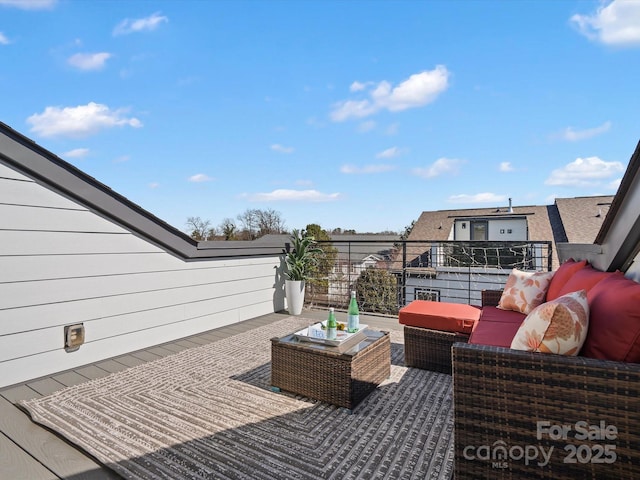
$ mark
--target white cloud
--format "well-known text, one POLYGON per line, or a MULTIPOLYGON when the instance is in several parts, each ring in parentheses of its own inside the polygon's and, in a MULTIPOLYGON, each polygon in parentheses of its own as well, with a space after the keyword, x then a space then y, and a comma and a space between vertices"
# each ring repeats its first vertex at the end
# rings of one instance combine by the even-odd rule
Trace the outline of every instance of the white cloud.
POLYGON ((337 200, 342 196, 338 193, 334 193, 328 194, 322 193, 316 190, 300 190, 278 189, 271 192, 265 193, 244 194, 241 196, 253 201, 259 202, 280 201, 295 201, 318 202, 327 202, 337 200))
POLYGON ((214 179, 203 173, 198 173, 188 178, 188 182, 199 183, 211 181, 214 179))
POLYGON ((366 89, 368 85, 370 85, 374 82, 368 82, 364 83, 356 81, 355 81, 351 84, 350 89, 350 91, 353 92, 362 91, 366 89))
POLYGON ((437 160, 427 168, 417 168, 413 169, 413 174, 425 178, 433 178, 447 173, 452 174, 457 174, 460 166, 464 161, 457 159, 452 159, 443 157, 437 160))
POLYGON ((147 186, 152 189, 156 189, 160 187, 160 183, 156 182, 152 182, 147 186))
POLYGON ((136 117, 126 117, 126 109, 111 110, 108 106, 91 102, 86 105, 81 105, 74 107, 46 107, 43 113, 34 114, 27 118, 27 123, 32 124, 31 131, 43 137, 53 137, 62 136, 75 138, 86 137, 108 128, 128 126, 135 128, 142 127, 142 123, 136 117))
POLYGON ((486 203, 497 204, 503 202, 507 199, 506 195, 500 195, 488 192, 482 192, 484 193, 472 194, 465 194, 453 195, 448 198, 449 203, 466 204, 471 204, 486 203))
POLYGON ((611 190, 617 190, 619 187, 621 183, 622 179, 622 177, 621 177, 612 181, 607 184, 607 188, 608 188, 611 190))
POLYGON ((363 133, 368 132, 372 130, 376 127, 376 122, 372 120, 368 120, 363 122, 358 126, 358 132, 363 133))
POLYGON ((131 155, 126 155, 121 155, 113 159, 113 163, 124 163, 129 161, 131 157, 130 156, 131 155))
POLYGON ((5 36, 3 32, 0 32, 0 45, 6 45, 10 44, 9 38, 5 36))
POLYGON ((609 120, 601 125, 593 128, 581 130, 577 130, 572 127, 568 127, 558 136, 562 139, 568 141, 578 141, 587 139, 604 133, 610 130, 612 124, 609 120))
MULTIPOLYGON (((448 81, 449 73, 445 66, 439 64, 434 70, 426 71, 411 75, 408 79, 394 87, 387 81, 380 82, 368 91, 369 98, 356 100, 345 100, 334 104, 330 117, 335 122, 341 122, 353 118, 363 118, 384 109, 394 112, 423 106, 434 101, 438 96, 448 88, 448 81)), ((354 82, 351 87, 352 92, 356 84, 356 91, 364 91, 371 82, 366 83, 354 82)))
POLYGON ((344 174, 370 174, 381 173, 393 170, 397 167, 393 165, 378 164, 374 164, 366 165, 362 167, 358 167, 353 165, 346 164, 340 168, 340 172, 344 174))
POLYGON ((98 53, 78 53, 73 55, 67 60, 68 64, 82 70, 99 70, 104 68, 107 60, 112 57, 112 54, 105 52, 98 53))
POLYGON ((499 166, 499 170, 502 172, 510 172, 514 171, 514 169, 511 163, 509 162, 501 162, 499 166))
POLYGON ((579 158, 560 169, 553 170, 550 175, 545 181, 545 185, 557 185, 564 186, 585 187, 598 186, 603 184, 602 182, 612 177, 620 172, 624 171, 624 166, 619 162, 606 162, 597 157, 589 157, 585 158, 579 158))
POLYGON ((595 13, 588 15, 575 14, 570 19, 580 32, 591 40, 608 45, 628 46, 635 45, 640 45, 640 3, 636 0, 615 0, 605 5, 600 6, 595 13))
POLYGON ((292 147, 286 147, 279 144, 274 144, 270 146, 271 150, 281 153, 289 154, 294 152, 294 148, 292 147))
POLYGON ((399 124, 395 123, 389 125, 386 130, 385 133, 388 135, 395 135, 398 133, 399 129, 399 124))
POLYGON ((402 153, 402 149, 398 148, 399 147, 394 146, 376 154, 376 158, 392 158, 400 156, 402 153))
POLYGON ((63 156, 65 158, 83 158, 87 156, 89 152, 89 148, 77 148, 75 149, 74 149, 64 153, 63 156))
POLYGON ((56 4, 58 0, 0 0, 0 6, 5 6, 14 7, 26 10, 35 10, 48 9, 53 8, 56 4))
POLYGON ((148 31, 152 31, 158 28, 163 23, 168 23, 168 17, 160 15, 160 13, 156 12, 148 17, 137 19, 130 19, 128 18, 119 23, 113 30, 113 35, 116 36, 129 34, 137 32, 148 31))

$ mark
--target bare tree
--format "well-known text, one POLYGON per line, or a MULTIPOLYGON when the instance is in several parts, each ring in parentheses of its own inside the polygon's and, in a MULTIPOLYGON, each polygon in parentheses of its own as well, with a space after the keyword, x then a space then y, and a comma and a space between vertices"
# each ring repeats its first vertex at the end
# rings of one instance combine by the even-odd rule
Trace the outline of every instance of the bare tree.
POLYGON ((256 212, 258 223, 258 236, 262 236, 268 234, 279 234, 284 232, 284 222, 281 217, 281 213, 272 209, 267 210, 257 210, 256 212))
POLYGON ((211 240, 215 238, 216 233, 215 228, 211 227, 211 220, 204 220, 199 217, 188 217, 186 224, 189 234, 194 240, 198 241, 211 240))
POLYGON ((274 233, 277 234, 285 232, 285 225, 280 213, 272 209, 265 210, 257 209, 247 209, 244 213, 236 216, 242 226, 242 237, 248 240, 252 240, 261 236, 274 233))
POLYGON ((248 209, 243 213, 238 215, 237 218, 240 223, 241 223, 243 232, 241 233, 245 240, 251 240, 255 239, 257 234, 258 228, 258 210, 254 209, 248 209))

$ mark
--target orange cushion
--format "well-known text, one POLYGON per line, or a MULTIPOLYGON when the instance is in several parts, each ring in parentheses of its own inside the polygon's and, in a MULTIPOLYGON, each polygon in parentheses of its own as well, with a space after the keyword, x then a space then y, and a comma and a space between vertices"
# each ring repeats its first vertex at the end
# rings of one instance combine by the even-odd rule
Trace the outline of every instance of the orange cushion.
POLYGON ((477 307, 464 304, 460 304, 444 302, 437 302, 421 300, 415 300, 399 310, 399 321, 401 324, 443 331, 465 333, 470 333, 475 323, 480 317, 481 309, 477 307))
POLYGON ((559 293, 562 288, 566 283, 575 273, 583 268, 587 265, 587 261, 583 260, 578 262, 572 259, 569 259, 560 266, 554 275, 549 285, 546 296, 546 301, 552 301, 561 296, 559 293))
POLYGON ((575 272, 559 291, 557 295, 562 296, 566 294, 581 290, 586 290, 588 293, 592 287, 605 278, 613 274, 607 272, 603 272, 593 268, 589 264, 581 269, 575 272))
POLYGON ((590 309, 589 330, 580 355, 594 358, 635 363, 640 363, 640 284, 627 278, 619 271, 611 274, 592 288, 587 295, 590 309))

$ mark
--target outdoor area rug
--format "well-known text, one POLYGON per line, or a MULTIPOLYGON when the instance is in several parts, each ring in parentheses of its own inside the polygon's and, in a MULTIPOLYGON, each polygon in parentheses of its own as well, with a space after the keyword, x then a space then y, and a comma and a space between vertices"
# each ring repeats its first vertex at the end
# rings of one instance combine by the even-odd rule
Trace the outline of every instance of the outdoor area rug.
POLYGON ((190 349, 98 379, 64 389, 48 396, 20 403, 36 421, 55 431, 125 478, 138 479, 388 479, 450 479, 453 467, 453 432, 451 376, 403 366, 403 335, 401 330, 391 331, 392 351, 391 376, 352 411, 288 394, 273 392, 270 388, 271 338, 285 335, 306 326, 306 319, 289 317, 274 323, 206 345, 190 349))

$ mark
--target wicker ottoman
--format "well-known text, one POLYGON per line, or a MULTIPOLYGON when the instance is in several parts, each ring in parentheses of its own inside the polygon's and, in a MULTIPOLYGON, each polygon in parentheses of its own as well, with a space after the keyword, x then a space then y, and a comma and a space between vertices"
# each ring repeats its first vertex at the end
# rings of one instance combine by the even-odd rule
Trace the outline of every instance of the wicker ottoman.
POLYGON ((457 342, 468 342, 469 336, 473 327, 480 317, 481 309, 470 305, 416 300, 401 309, 399 313, 399 322, 404 325, 405 355, 405 365, 409 366, 448 374, 452 373, 451 346, 457 342))
POLYGON ((315 343, 299 341, 292 335, 272 339, 271 383, 275 390, 282 390, 350 409, 352 409, 374 390, 384 380, 390 376, 390 340, 389 333, 366 329, 366 338, 349 350, 343 353, 338 352, 336 347, 322 345, 315 343))

